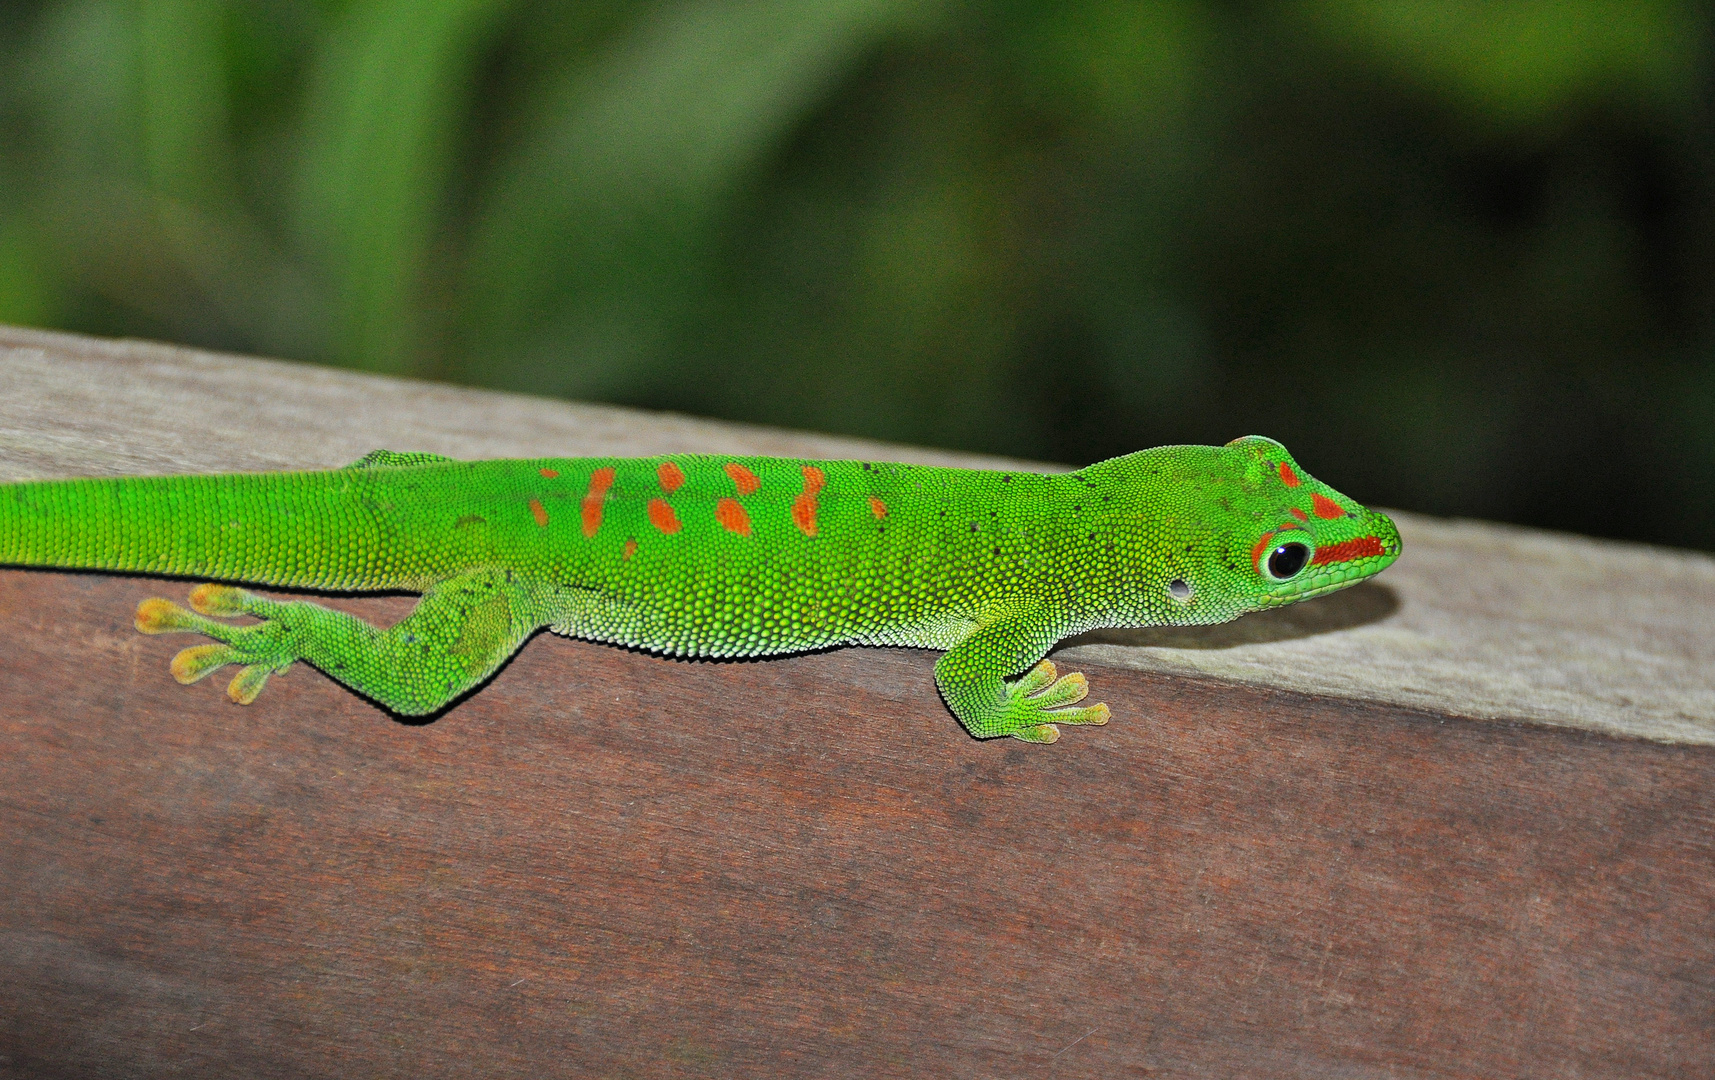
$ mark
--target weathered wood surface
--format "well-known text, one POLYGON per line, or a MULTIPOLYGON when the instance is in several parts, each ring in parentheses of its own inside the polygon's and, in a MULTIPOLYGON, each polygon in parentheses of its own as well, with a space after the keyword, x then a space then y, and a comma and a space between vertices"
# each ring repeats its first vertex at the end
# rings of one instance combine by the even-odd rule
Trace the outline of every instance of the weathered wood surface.
MULTIPOLYGON (((1528 720, 1668 741, 1715 744, 1715 557, 1400 513, 1405 555, 1380 581, 1335 596, 1213 628, 1098 634, 1068 647, 1068 660, 1219 679, 1426 709, 1450 716, 1528 720)), ((311 367, 212 355, 137 342, 107 342, 0 326, 0 480, 63 476, 339 467, 378 447, 438 452, 465 458, 583 454, 760 453, 1018 467, 1018 462, 410 382, 311 367)), ((1339 486, 1338 463, 1306 463, 1339 486)))
MULTIPOLYGON (((1243 638, 1156 639, 1148 648, 1102 645, 1105 666, 1084 665, 1117 720, 1047 747, 969 741, 935 698, 929 652, 855 649, 755 663, 687 663, 541 636, 484 689, 428 725, 404 725, 301 666, 241 710, 213 684, 181 689, 164 672, 179 640, 135 635, 129 615, 141 597, 183 592, 181 583, 90 574, 0 570, 7 649, 0 680, 0 1077, 209 1076, 1686 1077, 1715 1075, 1715 761, 1684 642, 1703 558, 1460 524, 1422 543, 1407 520, 1403 580, 1415 551, 1436 551, 1441 611, 1421 616, 1416 585, 1395 582, 1314 603, 1243 638), (1592 671, 1526 616, 1518 690, 1461 712, 1456 684, 1405 708, 1363 682, 1302 687, 1303 666, 1264 687, 1253 649, 1370 648, 1422 649, 1427 628, 1456 621, 1470 563, 1446 553, 1459 545, 1555 581, 1609 555, 1670 603, 1662 626, 1579 614, 1636 662, 1592 671), (1573 718, 1509 709, 1558 664, 1573 718), (1613 738, 1565 726, 1579 714, 1659 740, 1613 738), (1621 698, 1656 703, 1627 721, 1621 698), (1646 697, 1663 672, 1679 689, 1646 697)), ((11 476, 338 464, 378 445, 461 454, 692 450, 895 456, 874 446, 8 330, 0 347, 0 466, 11 476)), ((336 601, 381 620, 405 610, 403 597, 336 601)), ((1503 652, 1483 677, 1497 686, 1511 661, 1503 652)))

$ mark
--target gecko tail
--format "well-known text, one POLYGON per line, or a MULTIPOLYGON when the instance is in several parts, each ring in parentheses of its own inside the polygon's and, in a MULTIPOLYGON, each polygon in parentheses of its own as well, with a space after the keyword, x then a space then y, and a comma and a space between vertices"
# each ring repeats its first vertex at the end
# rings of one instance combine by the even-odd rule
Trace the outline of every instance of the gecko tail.
POLYGON ((408 588, 404 575, 377 574, 371 556, 378 546, 364 543, 362 516, 353 512, 353 496, 342 488, 338 473, 304 472, 79 479, 0 484, 0 565, 143 573, 305 588, 408 588))

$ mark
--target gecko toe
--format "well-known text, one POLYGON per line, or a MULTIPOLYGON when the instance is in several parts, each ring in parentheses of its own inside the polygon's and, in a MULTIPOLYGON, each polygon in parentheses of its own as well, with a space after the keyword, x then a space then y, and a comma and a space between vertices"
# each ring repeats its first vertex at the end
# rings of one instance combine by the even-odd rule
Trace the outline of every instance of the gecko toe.
POLYGON ((244 705, 251 704, 263 690, 270 676, 276 672, 272 665, 252 664, 241 669, 228 686, 227 693, 230 700, 237 704, 244 705))
POLYGON ((1111 717, 1110 708, 1104 703, 1098 703, 1090 706, 1070 709, 1059 709, 1046 714, 1056 723, 1091 726, 1107 725, 1111 717))
POLYGON ((1044 659, 1036 664, 1013 684, 1014 695, 1029 697, 1048 688, 1057 681, 1057 668, 1051 661, 1044 659))
POLYGON ((1060 735, 1058 728, 1052 724, 1038 724, 1018 729, 1010 733, 1013 737, 1023 741, 1041 744, 1050 744, 1056 741, 1060 735))
POLYGON ((242 660, 236 650, 224 644, 190 646, 176 654, 171 662, 170 671, 175 680, 182 684, 188 685, 199 681, 220 668, 242 660))
POLYGON ((213 583, 203 583, 192 589, 189 599, 192 608, 204 615, 219 617, 232 617, 247 613, 249 603, 255 598, 245 590, 231 586, 213 583))
POLYGON ((158 598, 149 598, 140 603, 134 617, 135 628, 142 633, 151 635, 178 632, 200 632, 206 620, 170 601, 158 598))
POLYGON ((1084 699, 1089 693, 1088 679, 1080 672, 1072 672, 1056 680, 1039 693, 1030 698, 1031 703, 1044 710, 1053 709, 1074 704, 1084 699))

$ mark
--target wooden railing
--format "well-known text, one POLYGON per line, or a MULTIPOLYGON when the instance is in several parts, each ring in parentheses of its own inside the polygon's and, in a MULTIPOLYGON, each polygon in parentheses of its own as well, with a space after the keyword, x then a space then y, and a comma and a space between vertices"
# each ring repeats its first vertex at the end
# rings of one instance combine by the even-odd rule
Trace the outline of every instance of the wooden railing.
MULTIPOLYGON (((1374 584, 1219 628, 1092 635, 1055 656, 1088 674, 1115 721, 1043 747, 968 739, 935 696, 931 652, 856 648, 755 663, 682 662, 541 635, 486 687, 428 725, 404 725, 302 665, 241 710, 212 681, 185 689, 166 675, 179 641, 131 631, 137 601, 186 589, 162 579, 0 570, 0 1076, 1627 1077, 1715 1076, 1715 558, 1401 514, 1406 555, 1374 584)), ((408 382, 133 343, 0 328, 0 478, 340 466, 377 447, 474 457, 711 451, 973 463, 970 457, 408 382)), ((409 597, 333 601, 383 621, 408 609, 409 597)), ((1338 461, 1305 463, 1338 486, 1338 461)))

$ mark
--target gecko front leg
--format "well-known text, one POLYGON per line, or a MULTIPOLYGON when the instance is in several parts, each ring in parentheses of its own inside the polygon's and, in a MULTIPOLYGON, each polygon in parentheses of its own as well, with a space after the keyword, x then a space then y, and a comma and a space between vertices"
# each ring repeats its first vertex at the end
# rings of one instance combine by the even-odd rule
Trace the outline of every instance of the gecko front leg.
POLYGON ((1059 738, 1057 723, 1098 725, 1107 723, 1111 712, 1105 704, 1071 708, 1088 695, 1088 682, 1080 672, 1060 676, 1052 663, 1042 658, 1061 636, 1057 618, 1047 604, 1034 600, 1007 601, 986 613, 979 627, 940 658, 935 667, 936 682, 950 708, 975 738, 988 738, 1007 735, 1029 742, 1050 743, 1059 738), (1024 670, 1025 674, 1009 684, 1004 677, 1024 670))

